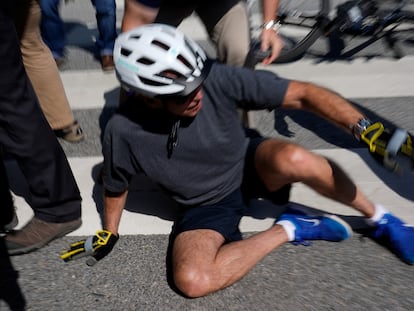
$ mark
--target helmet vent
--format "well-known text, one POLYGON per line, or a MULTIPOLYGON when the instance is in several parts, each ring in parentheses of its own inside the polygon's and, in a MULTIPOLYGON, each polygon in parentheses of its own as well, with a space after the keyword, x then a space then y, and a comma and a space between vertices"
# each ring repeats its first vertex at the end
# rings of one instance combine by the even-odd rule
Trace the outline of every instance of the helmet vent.
POLYGON ((132 52, 131 50, 125 48, 121 48, 121 52, 120 50, 121 55, 128 57, 132 52))
POLYGON ((143 57, 139 59, 135 62, 140 63, 146 65, 151 65, 155 63, 154 61, 149 59, 150 58, 143 57))
POLYGON ((194 71, 194 68, 189 61, 180 54, 181 55, 178 55, 177 59, 179 60, 187 67, 192 71, 194 71))
POLYGON ((176 80, 181 79, 186 79, 185 76, 174 70, 170 70, 172 69, 168 70, 165 70, 158 74, 158 76, 165 78, 176 80))
POLYGON ((159 47, 163 49, 164 50, 168 51, 170 47, 171 46, 167 46, 169 45, 163 43, 163 42, 157 40, 153 40, 151 43, 151 44, 159 47))
POLYGON ((139 78, 143 84, 145 84, 151 86, 163 86, 167 85, 167 84, 160 82, 156 81, 141 77, 139 77, 139 78))

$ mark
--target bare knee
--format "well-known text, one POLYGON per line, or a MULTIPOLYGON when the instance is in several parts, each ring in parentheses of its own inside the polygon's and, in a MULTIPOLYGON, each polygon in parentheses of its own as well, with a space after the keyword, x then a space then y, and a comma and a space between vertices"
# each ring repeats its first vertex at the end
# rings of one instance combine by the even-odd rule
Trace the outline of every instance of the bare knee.
MULTIPOLYGON (((283 162, 285 162, 289 167, 293 167, 306 165, 306 161, 308 160, 309 152, 310 151, 308 151, 302 147, 294 144, 288 144, 284 149, 281 155, 283 162)), ((276 161, 278 161, 277 158, 276 161)))
POLYGON ((273 165, 278 168, 280 175, 288 179, 292 182, 303 181, 303 179, 310 175, 315 167, 315 162, 320 157, 314 154, 303 148, 299 146, 292 144, 285 148, 284 152, 274 159, 273 165))
POLYGON ((271 190, 277 189, 284 184, 293 182, 302 181, 303 177, 306 176, 308 171, 313 167, 314 163, 318 156, 311 153, 305 149, 298 145, 284 142, 280 143, 276 142, 268 148, 262 150, 260 155, 256 160, 256 165, 259 174, 262 178, 266 186, 271 190))
POLYGON ((221 288, 220 276, 217 270, 217 265, 215 265, 215 259, 220 248, 224 242, 224 237, 219 233, 215 231, 207 229, 199 229, 182 232, 178 235, 175 240, 172 252, 172 267, 174 282, 177 288, 185 295, 192 298, 204 296, 221 288))
POLYGON ((201 297, 206 295, 210 293, 210 276, 196 267, 191 268, 182 268, 174 272, 174 282, 177 287, 182 293, 188 297, 193 298, 201 297))
POLYGON ((311 160, 311 153, 299 145, 287 143, 280 150, 280 152, 274 152, 271 156, 271 167, 282 173, 289 175, 295 175, 295 172, 300 172, 308 166, 311 160))

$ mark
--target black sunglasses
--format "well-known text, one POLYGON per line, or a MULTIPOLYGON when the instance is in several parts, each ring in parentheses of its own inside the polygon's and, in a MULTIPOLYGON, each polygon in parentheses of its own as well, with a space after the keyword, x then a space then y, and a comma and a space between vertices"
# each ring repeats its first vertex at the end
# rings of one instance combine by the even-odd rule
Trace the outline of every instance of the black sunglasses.
POLYGON ((183 105, 187 103, 193 99, 199 91, 201 88, 201 86, 199 86, 189 94, 185 96, 164 96, 160 99, 165 100, 166 100, 175 104, 176 105, 183 105))

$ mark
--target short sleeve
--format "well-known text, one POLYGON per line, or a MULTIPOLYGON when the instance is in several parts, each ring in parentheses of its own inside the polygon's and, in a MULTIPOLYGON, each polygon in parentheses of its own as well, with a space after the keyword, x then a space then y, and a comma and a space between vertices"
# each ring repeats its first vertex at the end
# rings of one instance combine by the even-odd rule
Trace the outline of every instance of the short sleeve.
POLYGON ((264 70, 254 70, 246 68, 232 67, 232 66, 216 64, 215 67, 214 79, 210 79, 208 82, 213 89, 218 93, 225 94, 230 100, 235 102, 241 108, 252 110, 259 110, 264 109, 273 110, 281 105, 285 96, 290 80, 282 78, 272 72, 264 70))
POLYGON ((123 192, 127 190, 129 186, 131 178, 140 172, 139 167, 136 162, 135 157, 131 154, 130 149, 128 130, 127 126, 125 126, 128 122, 122 116, 116 115, 108 122, 105 130, 102 149, 104 158, 103 173, 102 175, 104 188, 112 192, 123 192))

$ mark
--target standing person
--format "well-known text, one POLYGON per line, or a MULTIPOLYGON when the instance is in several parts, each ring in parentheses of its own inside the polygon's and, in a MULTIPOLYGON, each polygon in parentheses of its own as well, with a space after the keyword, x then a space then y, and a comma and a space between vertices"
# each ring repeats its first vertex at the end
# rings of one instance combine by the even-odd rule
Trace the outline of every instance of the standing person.
MULTIPOLYGON (((28 187, 29 195, 26 199, 34 213, 34 217, 20 230, 8 233, 5 237, 5 242, 10 254, 15 255, 33 251, 44 246, 53 239, 61 237, 81 226, 81 200, 80 193, 65 154, 42 112, 31 84, 26 74, 22 59, 15 27, 11 16, 16 8, 23 9, 21 1, 4 0, 0 5, 0 62, 1 66, 0 77, 0 143, 3 149, 4 153, 16 160, 22 172, 28 187)), ((10 189, 1 189, 0 193, 4 193, 10 189)), ((14 207, 2 205, 2 209, 14 207)), ((4 187, 8 183, 2 182, 0 186, 4 187)), ((1 179, 6 180, 4 174, 1 179)))
MULTIPOLYGON (((371 227, 369 234, 374 240, 385 242, 405 263, 414 264, 414 227, 407 226, 383 207, 370 201, 357 186, 335 162, 313 153, 294 143, 276 138, 265 138, 258 135, 246 135, 238 119, 236 107, 251 109, 271 109, 284 108, 309 110, 329 120, 357 138, 371 129, 369 120, 346 100, 333 92, 310 83, 283 79, 270 72, 234 67, 208 61, 202 49, 194 42, 172 27, 153 23, 119 35, 114 50, 117 76, 123 86, 129 93, 129 97, 109 122, 105 130, 103 145, 104 165, 103 178, 104 194, 104 230, 88 241, 94 259, 99 260, 110 252, 118 239, 119 223, 128 193, 128 186, 133 176, 143 173, 160 186, 168 196, 182 206, 183 213, 175 224, 172 251, 172 269, 175 285, 188 297, 200 297, 222 289, 236 282, 249 272, 260 260, 286 242, 313 240, 341 241, 351 236, 351 230, 347 223, 334 215, 311 216, 289 208, 269 229, 245 239, 240 235, 239 224, 249 198, 268 198, 277 203, 286 203, 289 199, 288 191, 291 183, 302 182, 320 194, 353 208, 362 213, 371 227)), ((76 243, 61 257, 67 259, 81 243, 76 243)))
MULTIPOLYGON (((174 0, 170 1, 154 0, 125 0, 125 8, 121 28, 121 32, 127 31, 136 27, 153 22, 171 25, 176 27, 187 17, 196 12, 203 23, 212 41, 216 44, 217 50, 217 57, 220 61, 231 65, 242 66, 246 64, 246 57, 250 49, 250 35, 248 11, 244 0, 207 1, 203 0, 194 1, 184 0, 174 0)), ((272 53, 262 61, 265 64, 269 64, 275 60, 279 53, 283 44, 278 35, 276 17, 279 0, 262 0, 263 8, 263 22, 261 34, 261 47, 264 52, 271 48, 272 53)))
MULTIPOLYGON (((103 71, 111 71, 114 69, 113 58, 113 52, 114 42, 117 35, 116 26, 116 4, 115 0, 91 0, 92 3, 96 11, 96 17, 99 35, 96 41, 97 50, 103 71)), ((64 63, 65 33, 64 24, 59 12, 59 8, 61 0, 40 0, 40 4, 42 12, 41 29, 42 37, 51 50, 56 61, 59 65, 64 63)))
POLYGON ((16 6, 13 13, 13 17, 20 41, 21 50, 26 71, 34 88, 42 109, 50 126, 54 131, 55 135, 69 142, 78 142, 84 139, 83 131, 79 123, 75 119, 67 98, 65 90, 59 72, 52 55, 49 49, 42 40, 39 27, 41 14, 38 0, 19 0, 19 6, 16 6))

